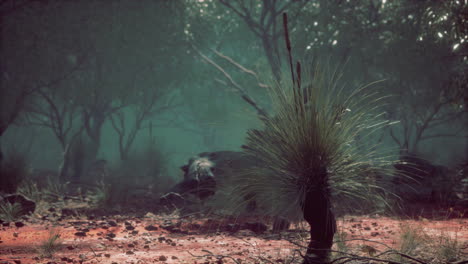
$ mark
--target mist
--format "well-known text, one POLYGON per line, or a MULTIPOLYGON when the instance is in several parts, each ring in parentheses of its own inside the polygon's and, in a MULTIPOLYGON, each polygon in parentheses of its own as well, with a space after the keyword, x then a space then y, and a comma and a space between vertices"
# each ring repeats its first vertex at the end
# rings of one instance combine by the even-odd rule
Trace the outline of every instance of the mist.
MULTIPOLYGON (((447 201, 439 202, 448 208, 456 203, 459 190, 451 189, 465 181, 468 154, 467 81, 468 63, 466 1, 246 1, 201 0, 141 1, 7 1, 0 3, 1 44, 0 51, 0 162, 4 168, 15 167, 18 171, 3 170, 0 192, 14 193, 31 183, 46 189, 50 181, 67 188, 66 192, 73 197, 96 189, 109 191, 106 203, 129 206, 140 191, 150 195, 146 204, 158 204, 142 211, 158 211, 160 197, 169 192, 181 192, 190 176, 190 167, 197 159, 210 160, 211 164, 224 164, 224 156, 248 151, 248 135, 266 129, 265 118, 276 115, 274 95, 269 88, 277 85, 288 87, 314 85, 316 67, 324 70, 324 75, 346 95, 365 85, 381 96, 376 113, 371 108, 367 114, 376 114, 383 125, 371 135, 359 134, 348 143, 365 152, 385 153, 394 160, 414 162, 425 174, 419 198, 439 192, 437 180, 451 183, 443 191, 447 201)), ((344 107, 343 113, 357 110, 344 107)), ((339 91, 330 85, 327 91, 339 91)), ((209 176, 217 178, 215 169, 209 176)))

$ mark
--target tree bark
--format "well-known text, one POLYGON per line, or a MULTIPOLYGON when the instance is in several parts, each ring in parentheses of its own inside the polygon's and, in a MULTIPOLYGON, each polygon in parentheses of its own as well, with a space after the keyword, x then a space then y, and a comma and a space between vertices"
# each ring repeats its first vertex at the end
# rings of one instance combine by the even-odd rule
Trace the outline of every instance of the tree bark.
POLYGON ((304 219, 310 224, 310 241, 303 264, 321 263, 320 264, 328 263, 330 252, 333 242, 333 238, 336 231, 336 220, 331 208, 330 193, 326 182, 327 176, 325 170, 318 175, 320 179, 324 179, 324 183, 322 183, 316 188, 312 188, 307 191, 304 202, 303 213, 304 219))

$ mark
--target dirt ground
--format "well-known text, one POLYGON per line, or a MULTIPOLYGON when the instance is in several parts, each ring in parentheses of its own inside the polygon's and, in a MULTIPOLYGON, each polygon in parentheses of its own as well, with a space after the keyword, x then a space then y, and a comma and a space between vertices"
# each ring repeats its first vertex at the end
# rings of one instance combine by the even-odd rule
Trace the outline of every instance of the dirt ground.
MULTIPOLYGON (((287 231, 277 234, 271 233, 271 225, 266 220, 268 230, 264 232, 264 226, 256 219, 227 219, 201 218, 193 216, 181 218, 176 215, 154 215, 150 213, 141 218, 123 216, 101 217, 95 219, 87 217, 74 217, 58 220, 32 218, 15 223, 2 224, 0 234, 0 263, 103 263, 240 263, 301 263, 300 253, 304 252, 303 246, 307 245, 307 224, 295 224, 287 231), (40 246, 53 234, 59 234, 60 244, 52 256, 46 257, 40 246)), ((375 216, 347 216, 339 219, 337 237, 346 238, 346 247, 357 254, 373 256, 390 248, 399 249, 403 227, 410 227, 434 240, 440 237, 448 237, 457 243, 459 250, 457 261, 468 259, 468 218, 459 218, 444 220, 404 220, 375 216)), ((334 250, 342 250, 337 242, 334 246, 334 250)))

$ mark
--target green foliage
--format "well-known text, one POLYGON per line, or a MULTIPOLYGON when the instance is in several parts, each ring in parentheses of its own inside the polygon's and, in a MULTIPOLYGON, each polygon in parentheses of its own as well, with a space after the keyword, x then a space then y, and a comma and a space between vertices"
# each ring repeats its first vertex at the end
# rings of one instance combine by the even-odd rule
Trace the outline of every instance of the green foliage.
POLYGON ((12 204, 8 202, 1 202, 0 205, 0 219, 7 222, 13 222, 17 220, 22 214, 22 208, 21 204, 17 203, 12 204))
POLYGON ((62 240, 61 240, 59 231, 56 229, 51 229, 47 238, 43 241, 41 241, 38 247, 38 251, 41 257, 50 258, 54 255, 56 251, 57 251, 61 248, 62 244, 62 240))
POLYGON ((4 161, 0 165, 0 191, 8 193, 14 193, 18 187, 22 180, 26 178, 29 172, 28 161, 25 155, 17 151, 13 150, 7 153, 4 161))
POLYGON ((262 120, 264 125, 263 130, 251 130, 247 133, 245 152, 258 162, 254 168, 244 172, 239 183, 238 191, 244 197, 248 194, 255 194, 255 201, 264 206, 274 215, 284 215, 294 218, 301 217, 300 213, 305 194, 308 190, 323 191, 330 188, 333 198, 340 199, 347 198, 374 201, 379 197, 377 191, 382 189, 379 185, 379 178, 383 178, 391 172, 386 168, 392 164, 388 159, 377 147, 363 149, 358 147, 358 137, 370 141, 374 133, 389 123, 380 119, 378 108, 385 98, 368 85, 355 90, 349 91, 339 84, 340 70, 333 71, 323 70, 317 66, 304 74, 311 79, 302 82, 307 84, 300 89, 294 88, 286 81, 271 86, 271 99, 273 103, 274 116, 262 120), (317 173, 325 168, 327 174, 317 173), (324 179, 321 175, 328 175, 324 179))

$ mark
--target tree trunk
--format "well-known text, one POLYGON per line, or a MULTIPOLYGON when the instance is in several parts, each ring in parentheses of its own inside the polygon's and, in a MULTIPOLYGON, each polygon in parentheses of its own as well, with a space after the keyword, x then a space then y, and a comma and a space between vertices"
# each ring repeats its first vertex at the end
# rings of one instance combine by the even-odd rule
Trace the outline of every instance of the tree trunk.
POLYGON ((266 33, 262 38, 262 42, 267 59, 272 71, 273 75, 275 78, 275 80, 279 82, 281 79, 281 71, 280 67, 279 55, 275 54, 275 49, 273 45, 275 45, 276 44, 271 42, 276 41, 271 39, 270 39, 266 33))
MULTIPOLYGON (((320 264, 328 263, 330 252, 333 242, 333 238, 336 231, 336 222, 335 217, 331 209, 330 193, 326 182, 319 188, 311 188, 306 194, 303 210, 304 219, 310 224, 310 241, 303 264, 321 263, 320 264)), ((323 175, 319 175, 321 179, 326 179, 326 172, 322 172, 323 175)))
POLYGON ((70 144, 68 144, 63 148, 62 157, 62 162, 59 167, 58 178, 59 176, 59 181, 60 183, 64 183, 66 182, 68 178, 68 174, 70 165, 70 144))

